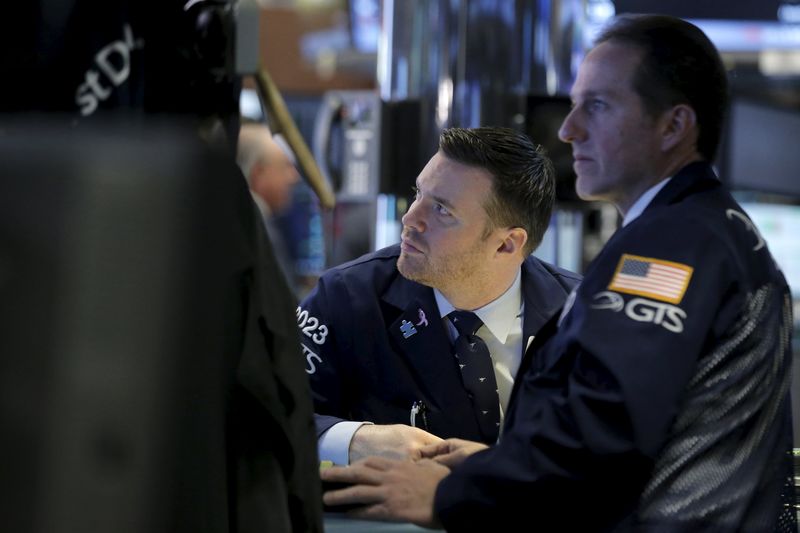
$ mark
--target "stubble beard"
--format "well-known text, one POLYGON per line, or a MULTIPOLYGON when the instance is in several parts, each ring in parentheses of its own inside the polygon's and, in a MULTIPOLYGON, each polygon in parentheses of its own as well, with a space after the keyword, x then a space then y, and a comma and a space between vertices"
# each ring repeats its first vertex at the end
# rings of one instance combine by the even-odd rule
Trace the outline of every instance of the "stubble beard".
POLYGON ((406 278, 412 281, 446 292, 456 287, 469 287, 473 290, 480 286, 479 280, 480 276, 476 276, 477 270, 473 250, 458 256, 449 258, 445 260, 441 258, 436 262, 432 262, 429 256, 413 257, 401 252, 397 264, 399 272, 406 278))
POLYGON ((427 264, 428 262, 427 258, 421 257, 415 258, 401 252, 397 262, 398 271, 406 278, 415 282, 431 286, 427 272, 429 269, 427 264))

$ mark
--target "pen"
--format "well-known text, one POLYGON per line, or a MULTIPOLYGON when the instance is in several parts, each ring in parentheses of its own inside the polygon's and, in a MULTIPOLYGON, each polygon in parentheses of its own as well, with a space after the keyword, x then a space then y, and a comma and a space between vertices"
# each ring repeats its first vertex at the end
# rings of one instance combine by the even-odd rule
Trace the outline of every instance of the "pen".
POLYGON ((428 430, 427 417, 427 408, 423 401, 413 401, 410 412, 410 425, 413 427, 417 427, 417 419, 418 415, 421 419, 423 429, 428 430))

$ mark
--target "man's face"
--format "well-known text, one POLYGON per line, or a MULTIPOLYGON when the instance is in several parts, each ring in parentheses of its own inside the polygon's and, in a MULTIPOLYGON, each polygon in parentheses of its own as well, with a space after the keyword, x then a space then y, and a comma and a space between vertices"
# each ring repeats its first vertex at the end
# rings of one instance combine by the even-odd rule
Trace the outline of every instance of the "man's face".
POLYGON ((299 181, 299 175, 293 163, 278 145, 273 142, 268 141, 266 162, 258 162, 257 174, 251 185, 254 191, 259 194, 274 212, 278 213, 285 209, 291 203, 293 186, 299 181))
POLYGON ((642 100, 633 87, 633 76, 642 54, 639 49, 606 41, 589 52, 581 66, 571 93, 573 108, 558 131, 562 141, 571 143, 575 161, 573 167, 577 176, 576 191, 582 199, 611 201, 625 211, 646 188, 641 184, 648 184, 653 177, 660 150, 657 122, 646 113, 642 100))
POLYGON ((492 177, 488 171, 458 163, 449 159, 440 152, 431 159, 419 175, 416 182, 417 192, 416 198, 402 219, 403 226, 401 248, 398 266, 399 272, 407 278, 446 292, 450 290, 460 290, 473 284, 477 288, 491 271, 492 258, 496 255, 498 240, 484 237, 489 221, 483 205, 491 193, 492 177))

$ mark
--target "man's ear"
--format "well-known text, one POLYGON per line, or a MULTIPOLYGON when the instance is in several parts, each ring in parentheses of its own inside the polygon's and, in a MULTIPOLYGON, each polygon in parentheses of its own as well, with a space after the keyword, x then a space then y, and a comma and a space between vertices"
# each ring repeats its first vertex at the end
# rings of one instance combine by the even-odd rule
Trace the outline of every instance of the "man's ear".
POLYGON ((698 134, 697 127, 697 118, 694 109, 688 105, 684 104, 679 104, 674 106, 662 115, 662 151, 669 151, 681 143, 686 139, 693 136, 692 142, 696 142, 696 138, 698 134))
POLYGON ((509 254, 513 255, 517 253, 522 253, 522 250, 527 242, 528 236, 525 229, 519 227, 515 227, 506 230, 501 243, 497 250, 497 254, 509 254))

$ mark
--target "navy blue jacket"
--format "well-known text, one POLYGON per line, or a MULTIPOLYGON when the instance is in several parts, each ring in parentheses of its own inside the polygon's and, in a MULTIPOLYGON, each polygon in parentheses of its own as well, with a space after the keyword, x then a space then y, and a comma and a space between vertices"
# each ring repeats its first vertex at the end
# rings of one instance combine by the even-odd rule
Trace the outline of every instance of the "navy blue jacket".
MULTIPOLYGON (((431 288, 409 280, 400 275, 396 267, 400 245, 394 245, 332 269, 324 274, 316 287, 298 308, 298 322, 302 333, 302 344, 314 397, 318 435, 341 420, 371 421, 377 424, 408 423, 413 402, 424 402, 426 413, 418 418, 417 426, 444 438, 451 437, 480 440, 480 433, 470 401, 462 384, 459 370, 451 353, 451 344, 431 288), (404 320, 415 325, 416 333, 405 338, 401 329, 404 320), (424 314, 429 325, 420 326, 420 309, 424 314)), ((546 264, 530 256, 523 264, 521 284, 525 308, 523 340, 533 336, 562 306, 567 296, 580 279, 577 275, 546 264)))
POLYGON ((442 481, 437 490, 435 509, 448 531, 519 530, 511 524, 525 524, 541 531, 777 531, 779 522, 794 530, 791 456, 792 438, 789 396, 792 321, 789 288, 758 233, 706 164, 696 163, 686 167, 663 188, 639 217, 615 234, 587 270, 570 309, 544 327, 531 346, 520 368, 499 444, 469 458, 442 481))

